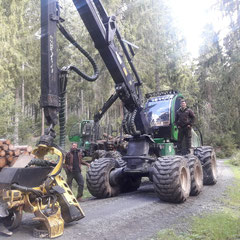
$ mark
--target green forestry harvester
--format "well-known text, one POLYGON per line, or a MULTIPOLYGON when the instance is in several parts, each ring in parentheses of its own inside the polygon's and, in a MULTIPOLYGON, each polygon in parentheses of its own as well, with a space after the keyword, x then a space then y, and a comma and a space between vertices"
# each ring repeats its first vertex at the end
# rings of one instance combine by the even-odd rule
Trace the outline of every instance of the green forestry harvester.
POLYGON ((74 3, 96 47, 115 83, 115 94, 111 96, 100 111, 99 116, 105 113, 111 105, 119 98, 122 102, 124 109, 124 117, 122 125, 125 134, 129 135, 126 154, 122 156, 109 152, 109 154, 92 162, 87 174, 87 185, 89 190, 92 195, 98 198, 102 198, 115 196, 122 192, 132 191, 137 189, 140 185, 142 177, 147 177, 153 182, 155 190, 161 200, 178 203, 186 200, 190 194, 197 195, 201 192, 203 184, 215 184, 217 176, 216 163, 216 158, 214 150, 211 146, 201 146, 201 142, 194 132, 194 142, 192 154, 181 156, 175 154, 175 148, 178 132, 174 120, 176 111, 180 106, 181 95, 175 91, 160 92, 147 95, 147 103, 144 105, 141 90, 142 82, 133 64, 134 48, 136 46, 123 39, 116 25, 116 17, 108 15, 100 0, 90 1, 81 1, 73 0, 74 3), (126 66, 130 66, 130 71, 126 66))
POLYGON ((69 132, 68 137, 70 142, 76 142, 79 148, 83 154, 83 156, 92 157, 92 159, 98 158, 106 155, 107 151, 112 151, 114 148, 119 150, 122 145, 121 136, 112 136, 119 132, 113 129, 112 125, 109 124, 107 127, 100 126, 99 124, 94 122, 94 120, 84 120, 77 123, 73 124, 69 132))
MULTIPOLYGON (((179 203, 185 201, 189 195, 196 196, 201 192, 203 185, 211 185, 216 183, 217 179, 216 157, 213 148, 209 146, 202 146, 202 141, 198 134, 192 129, 192 153, 182 156, 176 154, 176 146, 178 135, 178 130, 175 124, 175 119, 176 111, 179 109, 181 100, 183 96, 177 92, 171 90, 152 93, 146 95, 147 100, 143 111, 150 125, 151 132, 151 137, 144 135, 128 139, 128 143, 127 154, 120 159, 113 159, 112 156, 97 159, 92 163, 87 175, 87 182, 89 190, 95 197, 102 198, 115 196, 122 192, 134 191, 140 186, 142 177, 148 177, 153 182, 155 190, 160 199, 164 201, 179 203), (96 172, 100 173, 96 177, 96 172)), ((127 115, 122 126, 129 120, 127 115)))
POLYGON ((74 124, 71 128, 68 135, 69 139, 70 142, 74 142, 78 143, 78 146, 84 154, 86 156, 90 156, 91 154, 91 142, 93 141, 94 137, 94 121, 92 120, 84 120, 82 121, 74 124))

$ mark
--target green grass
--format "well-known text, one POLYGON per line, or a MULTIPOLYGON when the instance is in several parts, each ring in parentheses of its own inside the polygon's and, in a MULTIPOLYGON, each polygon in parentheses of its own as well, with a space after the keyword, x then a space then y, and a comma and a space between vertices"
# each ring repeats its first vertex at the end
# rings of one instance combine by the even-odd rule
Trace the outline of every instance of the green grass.
POLYGON ((193 224, 191 234, 189 235, 190 239, 198 240, 202 239, 209 240, 225 240, 236 239, 237 236, 240 236, 240 228, 239 213, 235 214, 233 210, 227 209, 225 209, 225 210, 211 214, 206 215, 201 218, 195 218, 193 224))
POLYGON ((240 166, 240 151, 238 151, 234 153, 232 157, 229 161, 229 163, 235 166, 240 166))
POLYGON ((176 233, 173 229, 168 229, 159 232, 155 239, 158 240, 235 240, 240 239, 240 169, 240 153, 236 153, 227 163, 233 164, 233 162, 235 166, 231 165, 235 178, 234 184, 227 189, 225 193, 225 198, 221 200, 223 204, 223 209, 216 212, 205 214, 199 217, 193 217, 190 222, 192 222, 190 231, 186 233, 176 233))
POLYGON ((167 230, 163 230, 157 234, 157 238, 155 239, 162 240, 185 240, 184 236, 182 235, 177 236, 177 234, 173 231, 175 230, 169 229, 165 229, 167 230))

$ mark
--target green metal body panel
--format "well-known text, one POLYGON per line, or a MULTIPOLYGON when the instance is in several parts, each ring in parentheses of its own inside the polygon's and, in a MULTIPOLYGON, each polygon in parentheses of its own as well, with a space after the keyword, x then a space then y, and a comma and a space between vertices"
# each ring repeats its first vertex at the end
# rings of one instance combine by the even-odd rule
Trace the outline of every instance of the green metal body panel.
POLYGON ((164 138, 154 138, 154 142, 157 143, 164 143, 164 138))
POLYGON ((69 140, 70 142, 74 142, 79 143, 81 140, 80 136, 72 136, 74 137, 70 137, 69 140))
POLYGON ((90 124, 93 125, 93 120, 84 120, 78 123, 74 124, 69 133, 69 141, 72 142, 76 142, 78 143, 78 147, 82 147, 87 148, 86 150, 90 148, 90 144, 88 140, 90 139, 88 139, 90 136, 85 135, 83 131, 86 124, 90 124))
POLYGON ((168 143, 161 143, 160 146, 161 152, 161 156, 175 155, 175 153, 174 144, 170 142, 168 143))
POLYGON ((87 140, 84 144, 85 151, 86 150, 90 150, 91 143, 88 141, 87 140))
POLYGON ((171 139, 175 141, 179 140, 178 139, 178 130, 175 124, 175 112, 179 109, 175 109, 176 98, 177 99, 179 97, 183 98, 183 95, 181 94, 177 94, 177 96, 176 94, 172 100, 171 107, 171 139))

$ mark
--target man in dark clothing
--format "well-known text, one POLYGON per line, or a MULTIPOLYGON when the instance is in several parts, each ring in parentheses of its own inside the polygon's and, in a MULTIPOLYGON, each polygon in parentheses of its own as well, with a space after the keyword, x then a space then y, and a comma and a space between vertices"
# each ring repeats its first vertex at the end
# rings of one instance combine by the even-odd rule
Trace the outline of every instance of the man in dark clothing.
POLYGON ((82 160, 82 155, 80 151, 77 147, 77 143, 72 143, 72 146, 70 150, 66 155, 64 167, 65 171, 66 169, 67 179, 67 183, 72 190, 72 181, 74 178, 78 185, 78 189, 77 200, 80 201, 83 194, 84 182, 83 175, 82 177, 81 170, 81 164, 89 167, 91 165, 82 160))
POLYGON ((191 141, 192 133, 191 135, 192 126, 194 122, 195 118, 195 116, 193 112, 190 108, 187 107, 185 100, 182 99, 181 102, 181 107, 177 110, 175 122, 178 128, 178 144, 177 142, 178 153, 183 154, 189 154, 190 152, 191 145, 191 141), (185 144, 186 150, 184 153, 183 149, 183 143, 185 144))

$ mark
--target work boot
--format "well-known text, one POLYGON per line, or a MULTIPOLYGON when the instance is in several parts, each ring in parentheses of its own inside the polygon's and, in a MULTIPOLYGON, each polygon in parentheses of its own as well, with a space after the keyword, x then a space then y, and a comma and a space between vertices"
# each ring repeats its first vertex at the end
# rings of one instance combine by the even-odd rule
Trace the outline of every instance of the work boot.
POLYGON ((3 224, 0 224, 0 233, 1 233, 7 236, 11 236, 13 233, 6 228, 3 224))
POLYGON ((83 201, 82 197, 78 197, 77 200, 79 202, 83 202, 83 201))

